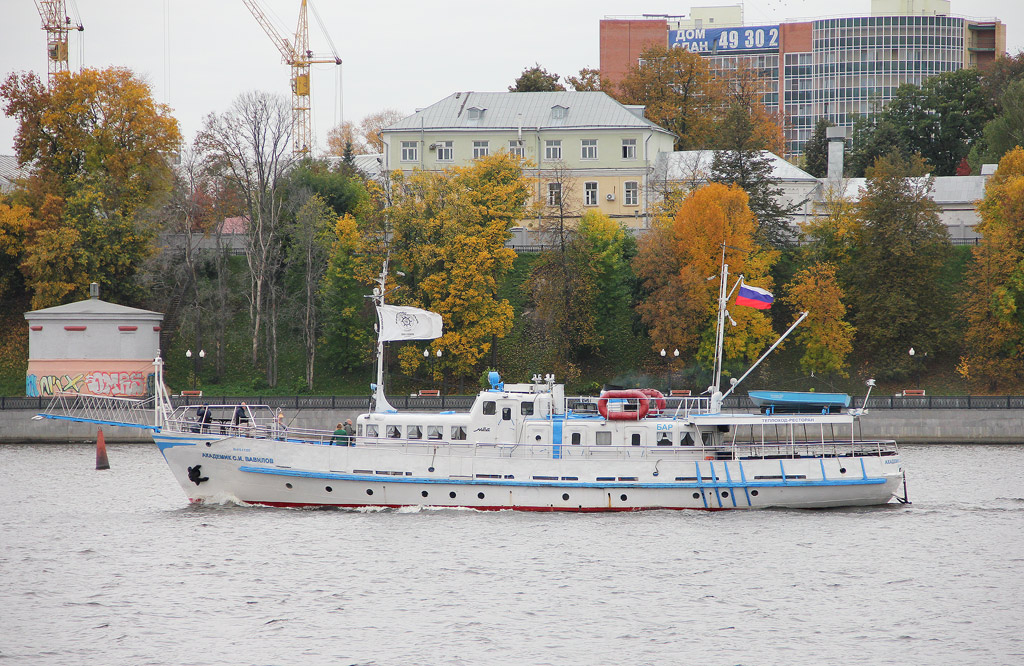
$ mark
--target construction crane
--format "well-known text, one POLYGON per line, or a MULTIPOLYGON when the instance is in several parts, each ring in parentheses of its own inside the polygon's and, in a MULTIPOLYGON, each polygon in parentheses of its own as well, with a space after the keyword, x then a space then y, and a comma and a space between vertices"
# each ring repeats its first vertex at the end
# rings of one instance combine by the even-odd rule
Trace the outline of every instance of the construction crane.
MULTIPOLYGON (((309 48, 307 12, 307 0, 301 0, 297 25, 294 37, 291 41, 282 35, 271 22, 257 0, 242 0, 281 53, 283 61, 291 67, 292 117, 293 152, 297 154, 309 154, 311 142, 310 97, 310 65, 323 63, 341 65, 342 61, 331 43, 332 56, 316 55, 309 48)), ((314 13, 328 41, 331 41, 314 8, 314 13)))
POLYGON ((69 42, 68 33, 73 30, 81 31, 85 30, 77 16, 74 20, 68 15, 65 0, 34 0, 42 22, 42 27, 47 33, 48 82, 52 86, 57 73, 69 71, 69 42))

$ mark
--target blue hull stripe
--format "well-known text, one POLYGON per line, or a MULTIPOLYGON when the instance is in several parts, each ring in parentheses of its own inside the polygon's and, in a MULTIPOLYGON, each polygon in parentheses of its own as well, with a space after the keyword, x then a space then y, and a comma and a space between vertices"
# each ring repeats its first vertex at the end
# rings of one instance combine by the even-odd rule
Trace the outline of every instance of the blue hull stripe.
MULTIPOLYGON (((654 488, 713 489, 717 493, 719 489, 728 489, 742 486, 733 482, 665 482, 661 483, 633 482, 552 482, 525 480, 469 479, 456 479, 362 475, 327 472, 316 472, 266 467, 240 466, 239 471, 251 473, 281 476, 363 482, 456 485, 476 485, 528 487, 611 488, 654 488)), ((867 478, 821 482, 817 481, 801 482, 784 482, 769 481, 743 482, 742 487, 757 488, 792 486, 806 487, 876 485, 887 483, 885 478, 867 478)))

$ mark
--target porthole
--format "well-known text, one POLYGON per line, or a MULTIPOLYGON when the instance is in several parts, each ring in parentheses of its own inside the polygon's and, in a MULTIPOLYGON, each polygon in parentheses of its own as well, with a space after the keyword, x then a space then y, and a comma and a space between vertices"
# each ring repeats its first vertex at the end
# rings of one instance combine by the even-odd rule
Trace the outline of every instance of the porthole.
POLYGON ((366 494, 372 496, 373 494, 373 490, 368 488, 366 491, 366 494))
POLYGON ((841 467, 839 471, 840 471, 841 474, 845 474, 847 471, 845 467, 841 467))
POLYGON ((621 494, 620 496, 620 500, 622 501, 626 501, 627 499, 627 495, 625 494, 621 494))
POLYGON ((288 489, 292 489, 293 487, 294 486, 290 483, 286 483, 286 488, 288 489))
POLYGON ((753 496, 758 496, 759 492, 758 490, 751 490, 751 493, 749 493, 753 496))
POLYGON ((700 497, 700 493, 696 492, 694 492, 692 496, 693 496, 694 499, 699 499, 700 497))
POLYGON ((449 497, 453 499, 456 498, 456 492, 454 491, 452 491, 449 493, 449 497))
POLYGON ((206 444, 207 447, 211 447, 212 446, 212 442, 207 441, 206 444))
POLYGON ((728 498, 729 496, 729 492, 727 491, 723 491, 722 490, 721 495, 724 498, 728 498))
POLYGON ((484 499, 485 495, 483 492, 479 492, 477 496, 479 500, 480 499, 484 499))
POLYGON ((426 490, 422 491, 421 492, 421 496, 425 498, 428 497, 428 491, 424 491, 426 490))
POLYGON ((329 493, 333 491, 333 488, 330 486, 326 486, 325 489, 325 491, 329 493))
POLYGON ((570 497, 568 493, 563 493, 562 498, 563 500, 568 501, 570 497))
POLYGON ((432 466, 428 468, 428 472, 434 472, 435 470, 436 469, 432 466))

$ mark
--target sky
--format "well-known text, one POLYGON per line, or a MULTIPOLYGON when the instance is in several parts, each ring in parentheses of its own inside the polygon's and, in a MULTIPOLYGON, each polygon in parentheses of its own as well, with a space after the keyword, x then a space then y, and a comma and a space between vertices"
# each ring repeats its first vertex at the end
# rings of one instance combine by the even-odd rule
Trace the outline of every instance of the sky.
MULTIPOLYGON (((325 148, 327 131, 342 119, 355 121, 387 107, 409 114, 457 91, 504 91, 524 69, 536 63, 563 76, 575 74, 583 67, 599 67, 599 23, 602 18, 658 14, 687 15, 691 4, 649 0, 518 0, 512 4, 463 0, 349 2, 338 0, 311 0, 342 60, 342 67, 315 65, 312 72, 313 130, 318 147, 325 148)), ((208 114, 225 112, 238 95, 255 89, 289 96, 289 72, 277 49, 240 0, 70 0, 86 30, 71 33, 71 68, 125 66, 142 76, 151 86, 155 100, 169 104, 187 142, 191 142, 208 114)), ((34 3, 29 0, 0 0, 0 76, 30 69, 46 77, 45 37, 34 3)), ((745 24, 757 25, 838 15, 870 15, 870 0, 850 0, 841 5, 845 13, 835 14, 836 2, 827 0, 759 0, 744 3, 745 24)), ((950 14, 975 18, 1000 18, 1007 26, 1007 48, 1012 54, 1024 49, 1024 3, 1019 0, 952 0, 950 14)), ((287 37, 294 32, 300 0, 259 0, 287 37)), ((0 114, 0 154, 12 154, 17 122, 0 114)), ((311 49, 320 54, 331 50, 312 11, 309 16, 311 49)), ((708 0, 693 5, 706 6, 736 2, 708 0)))

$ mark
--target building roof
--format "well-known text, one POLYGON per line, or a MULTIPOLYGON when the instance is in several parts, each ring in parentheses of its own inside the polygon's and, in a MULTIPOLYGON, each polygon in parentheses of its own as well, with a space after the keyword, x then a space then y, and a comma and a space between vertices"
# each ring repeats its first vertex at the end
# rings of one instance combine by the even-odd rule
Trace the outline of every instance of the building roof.
POLYGON ((150 319, 155 318, 162 319, 162 313, 135 308, 112 303, 95 298, 91 298, 73 303, 41 309, 29 312, 24 315, 26 319, 37 318, 62 318, 68 316, 102 319, 126 317, 126 316, 139 317, 150 319))
MULTIPOLYGON (((659 154, 656 169, 659 177, 672 181, 706 181, 712 170, 712 163, 716 150, 692 150, 690 151, 677 151, 659 154)), ((817 183, 815 177, 769 151, 761 151, 761 154, 770 158, 772 162, 772 176, 774 181, 801 182, 817 183)))
MULTIPOLYGON (((987 176, 940 176, 934 178, 931 193, 932 198, 936 204, 943 205, 962 203, 968 203, 972 204, 984 197, 984 190, 987 176)), ((845 189, 844 196, 852 200, 860 200, 867 182, 867 178, 850 178, 844 180, 845 189)), ((823 183, 828 181, 822 179, 823 183)))
POLYGON ((642 107, 626 107, 603 92, 585 92, 565 91, 516 93, 506 92, 461 92, 455 93, 387 127, 384 131, 412 131, 440 129, 493 129, 512 130, 520 128, 552 128, 571 129, 594 128, 636 128, 671 133, 642 116, 642 107), (555 106, 565 108, 564 118, 552 113, 555 106))
POLYGON ((15 179, 24 177, 28 175, 26 171, 19 166, 16 156, 6 155, 0 155, 0 192, 12 190, 15 179))

